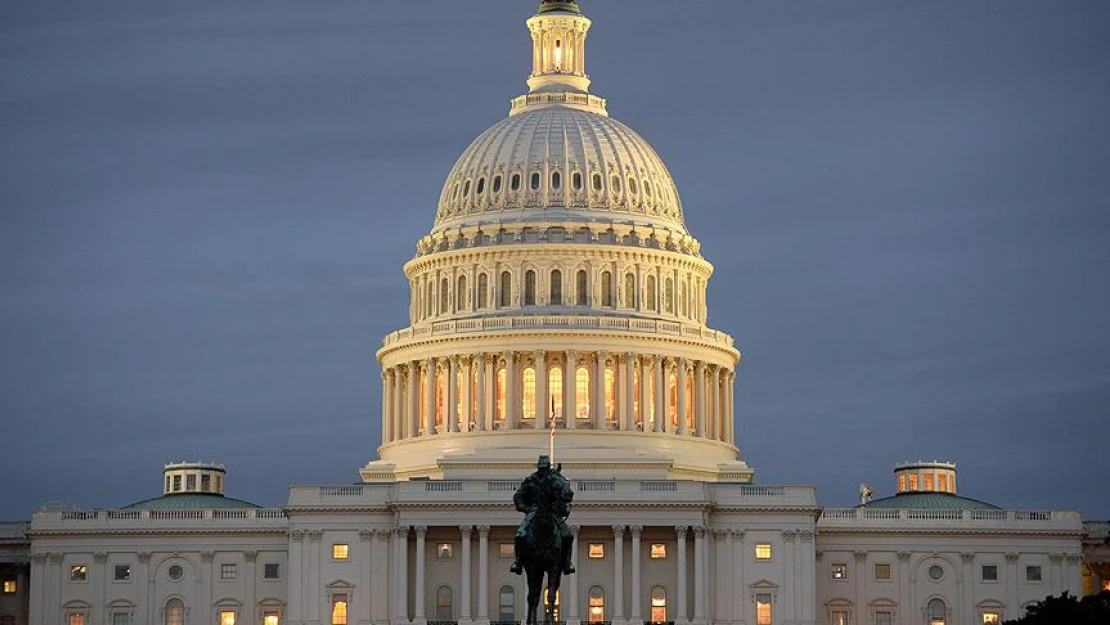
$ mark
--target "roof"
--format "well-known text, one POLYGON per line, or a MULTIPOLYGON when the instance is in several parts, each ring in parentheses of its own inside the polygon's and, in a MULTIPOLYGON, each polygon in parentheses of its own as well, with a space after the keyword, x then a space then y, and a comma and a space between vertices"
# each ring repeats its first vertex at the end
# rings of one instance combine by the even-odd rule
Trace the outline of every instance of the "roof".
POLYGON ((205 509, 229 509, 260 508, 261 506, 241 500, 214 494, 194 493, 183 493, 179 494, 172 494, 136 502, 124 507, 124 509, 153 510, 182 510, 205 509))
POLYGON ((958 510, 989 509, 1000 509, 998 506, 985 502, 952 494, 937 492, 910 492, 875 500, 858 507, 893 509, 935 509, 958 510))

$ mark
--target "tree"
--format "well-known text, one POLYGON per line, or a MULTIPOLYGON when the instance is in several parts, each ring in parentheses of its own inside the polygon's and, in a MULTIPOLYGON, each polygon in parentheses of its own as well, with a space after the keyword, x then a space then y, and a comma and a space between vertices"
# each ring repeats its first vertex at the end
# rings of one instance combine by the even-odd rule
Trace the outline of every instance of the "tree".
POLYGON ((1025 615, 1018 619, 1005 621, 1004 625, 1105 625, 1110 622, 1110 590, 1080 599, 1065 592, 1058 597, 1048 596, 1042 601, 1027 607, 1025 615))

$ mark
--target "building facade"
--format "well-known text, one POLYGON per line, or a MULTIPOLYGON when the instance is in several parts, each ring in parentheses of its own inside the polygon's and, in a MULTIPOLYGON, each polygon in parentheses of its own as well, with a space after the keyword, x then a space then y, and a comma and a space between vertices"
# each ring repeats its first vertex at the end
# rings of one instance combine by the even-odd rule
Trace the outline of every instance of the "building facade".
POLYGON ((923 462, 898 468, 899 494, 854 508, 821 510, 813 487, 758 484, 735 443, 733 385, 740 354, 730 336, 710 326, 706 292, 714 269, 685 225, 679 193, 663 161, 642 137, 608 115, 607 102, 590 91, 585 45, 591 23, 574 0, 545 0, 526 23, 534 41, 529 91, 511 101, 509 116, 480 135, 461 155, 443 186, 433 225, 403 269, 411 289, 408 326, 388 335, 377 355, 383 370, 380 456, 361 467, 358 484, 292 487, 286 506, 269 510, 226 497, 223 467, 193 463, 166 465, 162 496, 118 510, 43 510, 31 523, 30 622, 34 625, 132 624, 461 625, 519 622, 524 612, 524 579, 508 572, 518 515, 510 496, 541 453, 552 453, 577 492, 570 527, 576 538, 576 574, 565 579, 556 602, 565 623, 647 623, 756 625, 988 623, 1017 614, 1023 604, 1061 590, 1079 591, 1081 521, 1074 511, 1008 511, 956 495, 954 465, 923 462))

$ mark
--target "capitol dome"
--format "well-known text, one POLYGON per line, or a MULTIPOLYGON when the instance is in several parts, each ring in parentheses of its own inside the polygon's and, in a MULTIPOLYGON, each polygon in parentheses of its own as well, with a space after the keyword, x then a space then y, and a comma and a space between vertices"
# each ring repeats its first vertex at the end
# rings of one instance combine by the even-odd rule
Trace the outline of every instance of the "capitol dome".
POLYGON ((414 257, 403 266, 411 293, 408 326, 387 335, 378 354, 383 380, 381 457, 361 469, 364 481, 517 476, 554 444, 555 460, 579 477, 611 478, 620 475, 712 481, 751 481, 753 472, 739 457, 733 435, 733 373, 740 356, 730 335, 708 327, 707 287, 714 268, 701 254, 699 242, 686 230, 679 192, 663 160, 637 132, 609 116, 606 100, 591 93, 584 45, 591 23, 574 0, 545 0, 527 23, 533 43, 529 92, 511 99, 509 116, 479 135, 460 155, 442 187, 431 230, 416 242, 414 257))

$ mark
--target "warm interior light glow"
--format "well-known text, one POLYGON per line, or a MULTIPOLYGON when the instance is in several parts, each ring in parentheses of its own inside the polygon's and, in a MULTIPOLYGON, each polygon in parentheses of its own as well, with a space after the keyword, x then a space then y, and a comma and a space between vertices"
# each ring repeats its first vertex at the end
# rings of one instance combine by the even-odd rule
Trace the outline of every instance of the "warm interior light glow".
POLYGON ((231 611, 220 611, 220 625, 235 625, 236 621, 236 616, 235 612, 231 611))
POLYGON ((349 545, 344 543, 338 543, 333 545, 333 552, 332 557, 336 560, 347 560, 349 557, 349 545))
POLYGON ((768 543, 758 543, 755 547, 755 558, 758 560, 768 560, 772 558, 772 546, 768 543))
POLYGON ((589 543, 588 550, 588 558, 595 559, 604 558, 604 544, 597 542, 589 543))
POLYGON ((279 616, 276 612, 266 612, 264 616, 263 625, 280 625, 280 621, 279 616))
POLYGON ((555 71, 561 71, 562 65, 562 49, 560 40, 556 40, 554 52, 555 66, 555 71))

